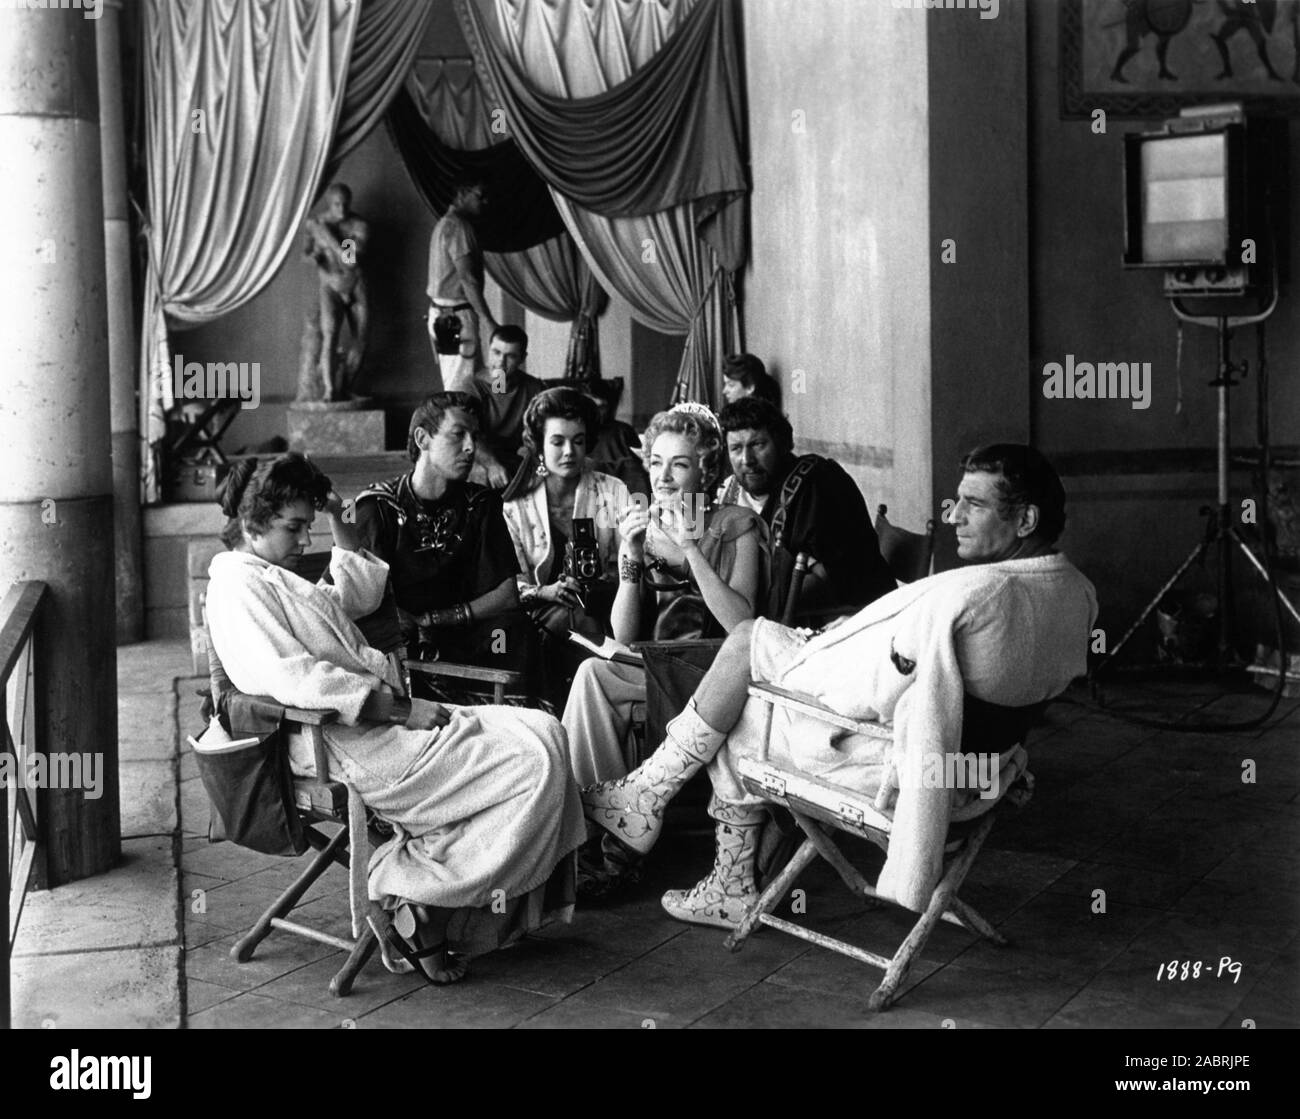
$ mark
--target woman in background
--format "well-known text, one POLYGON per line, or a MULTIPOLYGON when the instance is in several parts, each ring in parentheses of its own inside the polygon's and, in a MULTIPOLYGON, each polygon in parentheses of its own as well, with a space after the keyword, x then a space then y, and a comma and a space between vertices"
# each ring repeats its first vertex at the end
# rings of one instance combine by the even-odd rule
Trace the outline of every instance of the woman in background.
POLYGON ((543 636, 544 695, 563 703, 568 683, 583 653, 567 639, 571 629, 599 645, 606 636, 617 581, 618 523, 630 501, 625 484, 592 468, 587 455, 598 428, 597 410, 589 398, 573 389, 553 388, 536 396, 524 414, 524 464, 503 494, 503 511, 521 569, 517 577, 520 602, 543 636))
POLYGON ((779 410, 781 406, 781 394, 779 385, 773 377, 767 373, 764 363, 754 355, 746 353, 728 355, 723 361, 723 397, 726 403, 733 403, 737 400, 752 395, 770 402, 779 410))
MULTIPOLYGON (((220 503, 229 520, 222 538, 231 550, 212 559, 207 609, 212 644, 235 688, 297 708, 337 710, 340 721, 323 727, 332 777, 354 787, 368 807, 394 827, 394 836, 372 856, 369 873, 369 896, 398 919, 383 932, 435 983, 463 978, 467 958, 507 944, 556 917, 568 921, 573 905, 573 852, 586 834, 560 726, 550 715, 515 707, 450 707, 400 696, 401 683, 385 655, 367 644, 353 621, 376 610, 384 596, 389 566, 358 547, 357 528, 342 517, 342 503, 325 476, 302 455, 288 454, 259 464, 256 458, 236 463, 225 484, 220 503), (327 512, 334 538, 329 569, 333 583, 310 583, 294 573, 317 510, 327 512)), ((315 771, 308 751, 290 756, 295 772, 315 771)))

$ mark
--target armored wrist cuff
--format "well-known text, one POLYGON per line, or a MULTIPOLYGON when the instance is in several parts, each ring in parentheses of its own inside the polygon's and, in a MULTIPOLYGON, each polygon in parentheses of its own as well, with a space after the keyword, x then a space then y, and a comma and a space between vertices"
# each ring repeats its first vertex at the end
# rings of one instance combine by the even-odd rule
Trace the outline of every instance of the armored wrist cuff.
POLYGON ((473 616, 469 606, 465 604, 457 604, 450 607, 429 612, 427 616, 429 625, 435 627, 460 626, 469 624, 473 616))

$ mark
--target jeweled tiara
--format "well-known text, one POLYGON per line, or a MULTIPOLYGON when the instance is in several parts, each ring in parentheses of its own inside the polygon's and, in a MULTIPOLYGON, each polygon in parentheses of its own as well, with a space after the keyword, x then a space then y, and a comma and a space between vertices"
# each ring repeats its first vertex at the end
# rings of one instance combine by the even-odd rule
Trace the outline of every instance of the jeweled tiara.
POLYGON ((720 430, 720 425, 717 417, 709 407, 700 403, 687 401, 673 405, 669 412, 688 414, 706 419, 715 429, 720 430))

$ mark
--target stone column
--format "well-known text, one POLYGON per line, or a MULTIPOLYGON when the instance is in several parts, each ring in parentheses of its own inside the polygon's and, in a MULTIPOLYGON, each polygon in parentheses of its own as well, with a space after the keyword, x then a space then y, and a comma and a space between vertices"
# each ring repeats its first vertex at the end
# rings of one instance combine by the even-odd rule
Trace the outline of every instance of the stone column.
POLYGON ((0 471, 0 589, 20 580, 44 580, 53 591, 39 624, 34 701, 50 754, 102 755, 100 796, 81 788, 43 789, 38 793, 40 839, 33 884, 48 887, 102 872, 118 861, 121 849, 118 797, 112 475, 110 449, 107 304, 94 8, 0 9, 0 146, 6 165, 0 180, 0 208, 16 238, 0 258, 0 445, 4 450, 4 469, 0 471))
POLYGON ((144 603, 142 573, 142 534, 139 479, 140 459, 136 365, 138 353, 132 292, 131 251, 120 54, 120 27, 122 0, 103 0, 102 16, 96 23, 96 37, 107 286, 109 383, 115 534, 116 636, 118 644, 137 642, 144 637, 144 603))

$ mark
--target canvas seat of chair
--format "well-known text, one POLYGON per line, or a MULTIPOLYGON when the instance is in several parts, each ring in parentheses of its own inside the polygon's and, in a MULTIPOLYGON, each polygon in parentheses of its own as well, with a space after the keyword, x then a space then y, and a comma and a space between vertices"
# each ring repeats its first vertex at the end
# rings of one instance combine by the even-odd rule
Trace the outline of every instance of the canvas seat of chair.
MULTIPOLYGON (((737 768, 748 791, 791 812, 804 839, 783 870, 769 881, 725 945, 734 953, 759 926, 769 926, 882 970, 886 974, 867 999, 871 1011, 885 1010, 895 1000, 911 966, 941 919, 964 928, 1002 947, 1009 941, 957 894, 985 842, 1000 809, 1007 805, 1021 806, 1031 798, 1034 785, 1021 730, 1015 742, 1002 742, 997 796, 975 796, 952 807, 944 850, 944 867, 925 907, 900 945, 888 956, 837 939, 772 915, 801 872, 819 857, 829 863, 850 891, 870 908, 895 902, 881 895, 839 850, 832 832, 841 831, 865 839, 887 853, 894 825, 893 812, 883 795, 889 784, 882 781, 882 792, 866 793, 760 756, 739 758, 737 768)), ((815 699, 768 685, 754 684, 748 694, 766 703, 769 716, 777 705, 881 741, 893 738, 889 727, 850 719, 821 706, 815 699)), ((1027 720, 1036 707, 1022 713, 1027 720)), ((772 733, 769 721, 764 734, 772 733)))
MULTIPOLYGON (((742 758, 737 767, 747 788, 779 805, 791 800, 805 813, 843 830, 867 839, 874 835, 890 836, 893 826, 893 809, 877 807, 877 798, 813 775, 752 758, 742 758)), ((1028 754, 1021 745, 1004 754, 999 774, 999 791, 996 797, 975 797, 953 807, 950 814, 949 838, 944 851, 950 853, 960 848, 966 831, 960 825, 972 823, 994 808, 1009 794, 1013 803, 1023 803, 1026 788, 1032 789, 1033 777, 1028 770, 1028 754)))

